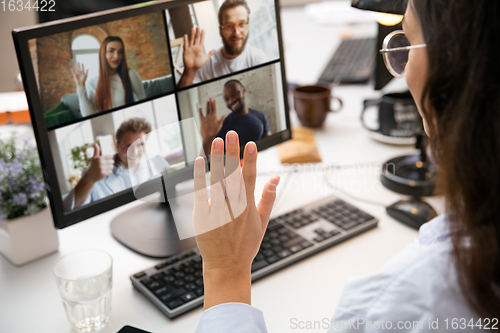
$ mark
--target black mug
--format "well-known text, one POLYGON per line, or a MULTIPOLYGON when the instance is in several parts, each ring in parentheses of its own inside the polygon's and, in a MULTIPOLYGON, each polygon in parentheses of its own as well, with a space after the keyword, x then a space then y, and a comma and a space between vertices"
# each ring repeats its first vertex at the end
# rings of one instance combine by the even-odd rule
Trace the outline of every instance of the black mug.
POLYGON ((387 94, 376 100, 365 100, 363 110, 361 114, 361 122, 365 128, 391 138, 413 138, 423 130, 422 120, 411 94, 408 91, 403 93, 395 93, 387 94), (364 120, 364 115, 367 109, 378 106, 378 128, 371 128, 367 126, 364 120))

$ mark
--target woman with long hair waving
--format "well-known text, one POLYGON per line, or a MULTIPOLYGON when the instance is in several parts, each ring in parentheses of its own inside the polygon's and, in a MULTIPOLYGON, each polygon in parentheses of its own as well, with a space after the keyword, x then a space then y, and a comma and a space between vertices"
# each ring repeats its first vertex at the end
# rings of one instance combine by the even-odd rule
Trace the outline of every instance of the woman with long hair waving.
POLYGON ((71 69, 77 86, 77 92, 82 116, 87 116, 134 102, 146 98, 146 96, 140 76, 134 69, 128 68, 124 43, 120 37, 116 36, 108 36, 101 44, 99 52, 99 76, 91 79, 87 80, 88 73, 83 64, 77 63, 75 69, 71 69))

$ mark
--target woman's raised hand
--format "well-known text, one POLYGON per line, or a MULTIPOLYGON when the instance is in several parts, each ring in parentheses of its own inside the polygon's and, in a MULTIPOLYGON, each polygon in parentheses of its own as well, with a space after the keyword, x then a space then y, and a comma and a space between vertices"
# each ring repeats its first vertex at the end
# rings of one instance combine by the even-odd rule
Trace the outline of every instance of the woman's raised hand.
POLYGON ((193 219, 198 247, 202 256, 205 288, 205 308, 228 302, 241 302, 250 303, 251 264, 258 251, 267 226, 276 195, 276 188, 279 182, 279 176, 274 176, 265 185, 259 205, 255 204, 254 192, 256 179, 256 171, 257 149, 254 142, 250 142, 245 146, 242 169, 239 164, 240 149, 238 137, 235 131, 229 131, 226 136, 226 159, 224 163, 224 141, 219 138, 213 140, 211 150, 211 183, 209 200, 205 179, 205 169, 204 158, 198 157, 196 161, 194 173, 195 193, 195 199, 193 219))
POLYGON ((88 70, 89 69, 85 70, 84 65, 78 62, 75 67, 75 69, 71 68, 71 71, 73 75, 75 81, 78 87, 82 87, 86 85, 85 84, 88 74, 88 70))

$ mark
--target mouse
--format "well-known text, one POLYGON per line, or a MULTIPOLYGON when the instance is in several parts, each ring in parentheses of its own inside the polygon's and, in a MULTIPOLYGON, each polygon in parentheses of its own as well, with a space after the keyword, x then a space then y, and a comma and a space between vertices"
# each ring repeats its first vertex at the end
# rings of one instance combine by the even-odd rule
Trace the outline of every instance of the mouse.
POLYGON ((432 219, 437 216, 436 211, 427 203, 419 199, 412 199, 399 201, 385 208, 387 213, 387 214, 399 221, 409 226, 418 230, 422 224, 426 223, 432 219))

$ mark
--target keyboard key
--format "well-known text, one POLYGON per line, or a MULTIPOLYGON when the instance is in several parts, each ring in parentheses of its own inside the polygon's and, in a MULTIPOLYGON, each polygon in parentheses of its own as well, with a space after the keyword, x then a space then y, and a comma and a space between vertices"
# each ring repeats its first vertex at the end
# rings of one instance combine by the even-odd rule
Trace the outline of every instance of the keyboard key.
POLYGON ((156 280, 161 280, 163 279, 163 275, 162 273, 158 273, 156 274, 151 276, 151 279, 156 280))
POLYGON ((147 287, 147 288, 151 290, 157 289, 158 288, 162 286, 162 284, 161 283, 157 281, 154 281, 149 284, 145 286, 147 287))
POLYGON ((284 251, 280 251, 279 253, 276 254, 282 259, 285 258, 291 255, 292 254, 291 252, 287 250, 282 250, 284 251))
POLYGON ((353 221, 349 221, 349 222, 341 224, 341 227, 346 230, 348 230, 358 225, 359 224, 353 221))
POLYGON ((337 230, 333 230, 328 233, 332 236, 335 236, 341 233, 337 230))
POLYGON ((186 293, 186 290, 183 288, 177 288, 179 289, 174 289, 161 296, 160 299, 162 302, 166 303, 172 300, 177 297, 186 293))
POLYGON ((322 235, 326 234, 326 231, 321 228, 316 229, 314 230, 318 235, 322 235))
POLYGON ((148 285, 153 282, 153 280, 149 278, 145 278, 141 280, 141 283, 147 286, 148 285))
POLYGON ((264 256, 268 258, 269 257, 274 255, 274 252, 271 250, 264 250, 262 253, 264 256))
POLYGON ((166 283, 170 283, 174 282, 175 278, 172 276, 167 276, 163 279, 166 283))
POLYGON ((178 298, 168 303, 167 304, 168 307, 172 309, 173 309, 180 306, 181 305, 185 303, 181 298, 178 298))
POLYGON ((262 260, 260 261, 254 261, 252 264, 251 268, 251 272, 257 271, 258 270, 262 268, 267 266, 268 264, 266 260, 262 260))
POLYGON ((268 242, 263 242, 261 246, 262 249, 269 249, 273 246, 268 242))
POLYGON ((203 287, 199 287, 201 288, 198 288, 194 291, 197 296, 200 296, 204 294, 204 290, 203 287))
POLYGON ((196 287, 198 286, 193 283, 188 283, 190 284, 186 284, 184 288, 189 291, 191 291, 199 287, 196 287))
POLYGON ((319 236, 313 239, 313 240, 319 243, 320 242, 324 241, 325 239, 325 237, 321 236, 319 236))
POLYGON ((358 213, 359 219, 360 217, 363 221, 363 222, 373 219, 373 216, 369 215, 370 214, 361 213, 359 215, 358 213))
POLYGON ((292 246, 290 249, 291 252, 294 253, 298 252, 302 250, 302 247, 299 245, 294 245, 296 246, 292 246))
POLYGON ((176 287, 180 287, 184 286, 185 282, 182 280, 176 280, 175 282, 174 280, 174 284, 176 287))
POLYGON ((197 298, 196 294, 192 292, 189 292, 185 294, 186 295, 181 296, 181 300, 185 301, 183 302, 188 302, 193 299, 197 298))
POLYGON ((271 221, 270 219, 267 229, 269 229, 267 230, 272 229, 280 225, 280 223, 278 223, 276 219, 272 219, 271 221))
POLYGON ((284 244, 282 245, 286 248, 291 248, 293 246, 300 244, 300 243, 305 240, 300 236, 290 240, 284 244))
POLYGON ((279 229, 278 230, 278 234, 281 235, 282 235, 288 232, 290 230, 284 227, 283 227, 279 229))
POLYGON ((146 276, 146 273, 145 273, 141 271, 141 272, 134 274, 134 277, 138 279, 144 276, 146 276))
POLYGON ((277 261, 279 261, 280 258, 278 256, 274 255, 269 257, 268 256, 267 260, 269 264, 271 264, 277 261))
POLYGON ((283 235, 280 236, 279 239, 280 242, 283 243, 287 242, 289 239, 289 237, 288 236, 283 234, 283 235))
POLYGON ((304 249, 314 245, 314 244, 308 241, 305 241, 301 243, 302 248, 304 248, 304 249))

